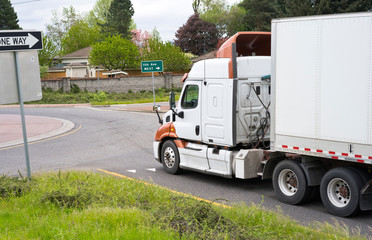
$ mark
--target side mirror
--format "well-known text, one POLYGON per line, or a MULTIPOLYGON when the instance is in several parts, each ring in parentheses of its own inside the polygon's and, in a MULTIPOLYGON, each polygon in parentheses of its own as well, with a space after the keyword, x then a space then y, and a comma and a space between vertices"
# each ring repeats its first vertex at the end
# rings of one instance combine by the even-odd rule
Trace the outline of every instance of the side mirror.
POLYGON ((161 118, 159 114, 160 109, 161 111, 161 106, 159 105, 154 105, 153 107, 153 111, 155 111, 158 117, 158 120, 161 126, 163 124, 163 120, 161 118))
POLYGON ((156 111, 154 112, 159 111, 161 110, 161 106, 159 105, 154 105, 153 107, 153 111, 156 111))
POLYGON ((175 109, 176 105, 175 104, 175 96, 174 92, 170 92, 169 95, 169 103, 170 109, 175 109))

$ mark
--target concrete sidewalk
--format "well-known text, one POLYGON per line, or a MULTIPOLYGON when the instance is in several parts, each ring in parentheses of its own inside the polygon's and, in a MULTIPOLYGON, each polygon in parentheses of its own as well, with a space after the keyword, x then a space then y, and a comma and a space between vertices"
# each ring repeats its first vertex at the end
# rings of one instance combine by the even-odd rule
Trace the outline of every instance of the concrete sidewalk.
MULTIPOLYGON (((61 134, 70 130, 74 127, 74 123, 70 121, 62 119, 46 117, 38 116, 34 116, 26 115, 25 117, 28 142, 31 142, 55 136, 61 134)), ((6 114, 0 114, 0 148, 2 148, 20 144, 23 144, 23 135, 22 124, 20 115, 6 114)))

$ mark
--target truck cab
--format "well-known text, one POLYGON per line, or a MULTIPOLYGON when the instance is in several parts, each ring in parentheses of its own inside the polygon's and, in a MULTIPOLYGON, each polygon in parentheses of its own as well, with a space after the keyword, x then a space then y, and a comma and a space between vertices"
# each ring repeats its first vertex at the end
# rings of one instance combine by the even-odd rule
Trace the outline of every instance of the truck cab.
MULTIPOLYGON (((229 39, 220 49, 217 53, 217 58, 200 61, 196 63, 184 78, 184 85, 177 107, 171 102, 172 110, 163 115, 163 124, 158 130, 154 144, 154 151, 156 159, 167 167, 167 160, 164 147, 170 144, 175 145, 173 151, 176 164, 172 166, 182 169, 190 169, 211 174, 220 175, 226 177, 233 177, 235 166, 233 162, 234 156, 239 152, 237 147, 242 146, 246 148, 269 148, 270 88, 270 72, 271 68, 270 49, 270 33, 258 32, 242 32, 229 39)), ((257 178, 257 173, 252 174, 257 178)))

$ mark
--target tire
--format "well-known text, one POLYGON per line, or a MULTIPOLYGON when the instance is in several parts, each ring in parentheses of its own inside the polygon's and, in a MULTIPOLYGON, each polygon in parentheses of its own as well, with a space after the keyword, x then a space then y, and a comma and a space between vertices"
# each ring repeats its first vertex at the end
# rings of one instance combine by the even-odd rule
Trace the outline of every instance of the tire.
POLYGON ((320 193, 322 201, 327 210, 332 214, 337 216, 344 217, 352 216, 359 211, 359 207, 360 191, 363 186, 363 181, 361 177, 355 170, 341 167, 342 168, 338 168, 332 169, 326 173, 322 179, 320 187, 320 193))
POLYGON ((171 140, 167 140, 163 145, 161 151, 161 160, 165 171, 171 174, 177 174, 181 172, 181 170, 179 166, 180 161, 178 149, 175 143, 171 140))
POLYGON ((303 203, 307 201, 312 191, 311 187, 307 186, 307 182, 305 174, 300 165, 296 162, 288 160, 285 160, 278 163, 274 169, 272 181, 274 189, 279 200, 285 203, 294 205, 303 203))

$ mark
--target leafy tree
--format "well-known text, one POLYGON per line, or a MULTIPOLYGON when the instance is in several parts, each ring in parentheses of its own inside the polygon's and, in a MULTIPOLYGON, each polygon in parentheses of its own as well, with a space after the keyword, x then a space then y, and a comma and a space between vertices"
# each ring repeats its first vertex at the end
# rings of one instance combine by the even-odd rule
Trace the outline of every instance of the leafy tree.
POLYGON ((190 59, 186 56, 184 52, 181 51, 180 47, 176 47, 175 45, 168 41, 164 43, 157 38, 149 38, 147 46, 143 50, 142 54, 142 58, 144 61, 159 60, 163 60, 164 71, 167 72, 176 71, 189 70, 191 65, 190 59))
POLYGON ((215 24, 219 32, 219 36, 224 36, 227 32, 226 28, 228 23, 227 20, 229 20, 225 17, 229 14, 230 9, 231 8, 227 5, 226 0, 201 0, 201 4, 199 5, 198 12, 200 14, 200 18, 204 21, 209 22, 215 24))
POLYGON ((370 0, 319 0, 315 2, 315 14, 330 14, 337 13, 356 12, 368 11, 372 10, 372 1, 370 0))
POLYGON ((192 7, 194 11, 194 13, 198 13, 198 10, 200 6, 201 2, 201 0, 193 0, 192 7))
POLYGON ((238 5, 239 4, 234 4, 230 9, 229 13, 225 16, 226 22, 226 34, 227 36, 231 36, 240 31, 244 31, 245 29, 244 21, 244 17, 246 14, 246 10, 238 5))
POLYGON ((109 9, 113 0, 98 0, 95 4, 92 10, 88 13, 87 17, 87 21, 89 25, 93 26, 99 24, 97 25, 101 25, 104 24, 107 20, 107 16, 109 12, 109 9))
POLYGON ((82 18, 76 11, 74 7, 70 6, 69 8, 63 8, 62 15, 60 15, 55 9, 52 13, 53 16, 51 20, 51 24, 46 25, 46 34, 51 41, 57 46, 58 50, 61 50, 61 41, 72 25, 73 25, 78 21, 82 19, 82 18))
POLYGON ((92 47, 89 59, 90 64, 98 66, 101 65, 109 70, 118 69, 123 70, 132 69, 138 67, 140 62, 139 59, 139 52, 137 46, 129 40, 117 35, 107 37, 104 41, 95 43, 92 47))
POLYGON ((63 36, 61 41, 61 45, 62 55, 64 55, 78 50, 87 47, 100 40, 105 38, 100 31, 100 27, 97 25, 89 25, 86 21, 82 20, 77 20, 63 36))
POLYGON ((226 0, 202 0, 197 10, 200 15, 200 18, 205 21, 215 24, 219 32, 219 37, 233 36, 236 32, 245 30, 244 22, 243 19, 246 14, 246 10, 237 4, 231 6, 227 5, 226 0))
POLYGON ((157 41, 161 41, 161 37, 159 31, 155 28, 157 27, 155 27, 152 32, 151 34, 151 38, 154 39, 159 40, 157 41))
POLYGON ((131 19, 134 13, 134 10, 132 4, 130 0, 113 0, 110 6, 109 11, 107 16, 107 20, 102 26, 104 33, 111 35, 119 34, 123 37, 131 36, 129 31, 131 24, 131 19))
POLYGON ((10 1, 11 0, 0 0, 0 30, 4 30, 21 29, 19 25, 18 24, 18 18, 16 13, 10 1))
POLYGON ((270 31, 271 27, 271 20, 277 16, 278 14, 277 10, 277 6, 274 1, 270 0, 244 0, 238 5, 246 10, 246 14, 243 18, 243 22, 245 30, 252 31, 270 31))
POLYGON ((277 3, 278 15, 281 17, 287 17, 302 16, 306 16, 315 14, 314 7, 314 1, 312 0, 278 0, 277 3))
POLYGON ((56 57, 58 53, 58 49, 57 48, 51 40, 45 35, 43 37, 43 49, 38 51, 39 64, 40 68, 40 76, 41 78, 45 77, 48 73, 48 70, 50 66, 52 66, 53 61, 55 57, 56 57))
POLYGON ((301 16, 316 15, 329 14, 340 13, 353 12, 370 11, 372 8, 372 0, 278 0, 276 1, 279 17, 288 17, 301 16))
POLYGON ((201 20, 198 13, 194 13, 187 21, 186 24, 179 28, 176 33, 175 45, 180 47, 183 51, 192 53, 196 55, 201 55, 206 53, 215 49, 218 41, 218 31, 215 25, 211 23, 201 20))
POLYGON ((142 30, 134 29, 136 30, 131 30, 132 37, 132 41, 137 47, 142 48, 148 45, 147 44, 147 43, 151 36, 146 30, 142 32, 142 30))
POLYGON ((50 39, 48 36, 44 35, 43 38, 43 49, 38 51, 39 65, 42 66, 51 66, 52 64, 53 59, 58 55, 58 49, 50 39))

